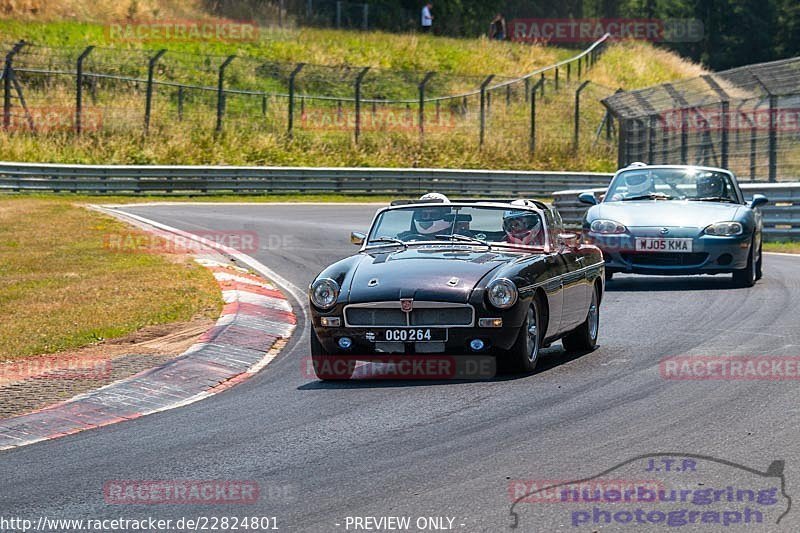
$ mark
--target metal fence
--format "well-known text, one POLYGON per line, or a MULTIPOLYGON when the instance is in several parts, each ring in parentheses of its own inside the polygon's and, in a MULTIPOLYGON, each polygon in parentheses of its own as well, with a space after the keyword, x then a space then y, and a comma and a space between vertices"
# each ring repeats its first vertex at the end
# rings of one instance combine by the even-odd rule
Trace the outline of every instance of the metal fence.
MULTIPOLYGON (((800 240, 800 182, 792 183, 748 183, 740 185, 745 197, 749 202, 754 194, 763 194, 769 199, 770 203, 760 208, 763 214, 764 228, 764 237, 768 240, 800 240)), ((578 201, 578 195, 588 190, 598 196, 604 193, 608 187, 601 188, 564 190, 553 193, 554 203, 562 217, 564 224, 572 228, 579 228, 583 217, 589 206, 578 201)))
POLYGON ((593 188, 608 183, 611 175, 600 173, 414 169, 266 167, 208 166, 125 166, 41 164, 0 162, 0 192, 19 192, 42 191, 107 194, 176 193, 180 194, 269 193, 331 193, 414 196, 433 191, 462 196, 495 197, 548 197, 555 191, 569 187, 593 188))
POLYGON ((446 141, 461 141, 468 147, 492 141, 515 148, 536 149, 536 114, 544 112, 543 102, 553 102, 553 112, 567 113, 563 131, 551 136, 565 142, 572 140, 573 123, 580 125, 583 116, 592 117, 582 133, 587 137, 604 112, 597 99, 611 92, 594 84, 587 89, 583 81, 607 44, 606 35, 585 50, 568 59, 516 78, 493 76, 460 76, 442 72, 401 71, 343 65, 337 66, 282 62, 251 57, 197 55, 164 50, 121 49, 89 46, 85 48, 49 48, 30 43, 0 43, 6 57, 2 74, 2 128, 7 132, 31 135, 109 133, 147 133, 156 128, 165 132, 207 130, 220 131, 229 126, 244 131, 315 135, 324 138, 345 138, 357 143, 364 136, 402 136, 415 139, 441 138, 446 141), (571 108, 574 99, 584 91, 584 106, 594 106, 594 113, 571 108))
POLYGON ((616 93, 602 101, 620 122, 618 160, 620 168, 634 161, 653 163, 698 164, 729 168, 748 180, 766 179, 771 182, 792 179, 800 174, 800 57, 786 60, 747 66, 673 83, 668 83, 640 90, 616 93))

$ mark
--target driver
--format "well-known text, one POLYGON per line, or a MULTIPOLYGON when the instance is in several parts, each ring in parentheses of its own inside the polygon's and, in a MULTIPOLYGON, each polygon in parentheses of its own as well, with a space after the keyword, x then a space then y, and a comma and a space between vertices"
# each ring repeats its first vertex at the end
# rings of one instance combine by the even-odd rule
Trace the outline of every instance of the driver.
POLYGON ((651 190, 651 181, 648 173, 642 172, 630 172, 625 177, 625 181, 627 189, 627 196, 636 196, 641 195, 651 190))
POLYGON ((724 190, 724 182, 722 178, 715 174, 708 174, 698 178, 696 184, 697 198, 711 198, 724 196, 723 192, 724 190))
MULTIPOLYGON (((447 219, 451 214, 451 208, 432 205, 415 210, 412 219, 412 227, 411 232, 421 235, 435 235, 443 233, 450 233, 452 226, 452 221, 447 219)), ((429 193, 422 196, 420 200, 450 204, 449 200, 445 195, 438 193, 429 193)))
POLYGON ((503 228, 506 234, 506 242, 530 246, 543 244, 543 235, 541 218, 537 213, 523 210, 509 210, 504 212, 503 219, 503 228))

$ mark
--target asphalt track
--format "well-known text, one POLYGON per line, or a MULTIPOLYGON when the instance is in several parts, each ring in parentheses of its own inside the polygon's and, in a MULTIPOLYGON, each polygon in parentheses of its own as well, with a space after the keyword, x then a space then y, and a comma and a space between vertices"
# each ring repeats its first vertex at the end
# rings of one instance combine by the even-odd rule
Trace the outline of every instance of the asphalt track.
MULTIPOLYGON (((751 289, 732 289, 727 277, 654 278, 619 276, 610 284, 602 306, 599 349, 579 357, 566 357, 558 344, 549 349, 536 375, 475 382, 356 381, 342 384, 323 384, 301 372, 301 359, 307 355, 307 332, 301 323, 285 352, 252 380, 208 400, 182 408, 0 454, 0 515, 33 518, 175 518, 191 516, 276 516, 282 531, 345 531, 347 516, 454 517, 454 531, 501 531, 511 525, 509 483, 514 480, 573 480, 594 476, 638 455, 664 453, 708 455, 763 472, 774 460, 785 460, 786 492, 796 500, 800 490, 800 408, 797 381, 674 381, 659 376, 659 360, 670 355, 745 355, 800 356, 800 259, 767 255, 764 279, 751 289), (251 505, 108 505, 102 496, 105 481, 203 479, 257 481, 262 497, 251 505)), ((348 240, 349 230, 367 228, 375 206, 174 205, 155 207, 130 207, 125 210, 188 231, 256 231, 261 249, 250 254, 303 290, 323 266, 356 250, 348 240)), ((598 526, 573 527, 564 504, 516 505, 520 531, 594 531, 598 526)), ((720 468, 703 473, 705 487, 747 483, 736 468, 720 468)), ((800 508, 796 505, 779 525, 739 526, 742 531, 797 531, 800 527, 800 508)), ((613 475, 621 479, 654 475, 628 468, 613 475)), ((661 528, 659 530, 731 530, 720 526, 661 528)), ((603 530, 622 529, 614 523, 603 530)))

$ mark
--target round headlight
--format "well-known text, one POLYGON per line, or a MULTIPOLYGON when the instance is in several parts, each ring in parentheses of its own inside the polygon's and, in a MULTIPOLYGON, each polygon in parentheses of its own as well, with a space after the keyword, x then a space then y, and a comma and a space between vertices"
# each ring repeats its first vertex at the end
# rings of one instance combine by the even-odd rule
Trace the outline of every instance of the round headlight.
POLYGON ((613 220, 597 219, 592 222, 590 228, 592 232, 603 234, 619 234, 624 233, 628 230, 625 226, 613 220))
POLYGON ((732 221, 722 222, 709 225, 704 230, 705 234, 715 236, 735 236, 743 234, 743 227, 741 223, 732 221))
POLYGON ((328 309, 334 306, 338 297, 340 288, 338 284, 333 280, 328 278, 322 278, 315 281, 311 287, 310 295, 312 303, 319 308, 324 309, 328 309))
POLYGON ((518 292, 516 286, 511 280, 504 278, 498 278, 490 283, 487 287, 487 297, 492 306, 501 309, 506 309, 511 307, 516 303, 518 296, 518 292))

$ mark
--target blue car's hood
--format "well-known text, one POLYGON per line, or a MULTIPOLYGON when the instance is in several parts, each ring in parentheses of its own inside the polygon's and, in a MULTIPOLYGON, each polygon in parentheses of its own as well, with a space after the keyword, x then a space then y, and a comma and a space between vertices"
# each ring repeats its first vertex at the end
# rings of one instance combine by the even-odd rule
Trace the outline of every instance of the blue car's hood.
POLYGON ((601 218, 613 220, 629 227, 661 226, 668 227, 692 227, 703 228, 713 223, 727 221, 736 220, 737 213, 743 206, 739 204, 670 200, 644 200, 642 201, 614 202, 598 204, 592 214, 593 219, 601 218))

